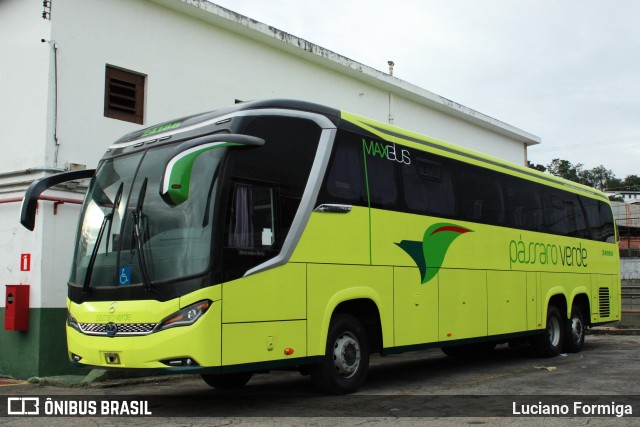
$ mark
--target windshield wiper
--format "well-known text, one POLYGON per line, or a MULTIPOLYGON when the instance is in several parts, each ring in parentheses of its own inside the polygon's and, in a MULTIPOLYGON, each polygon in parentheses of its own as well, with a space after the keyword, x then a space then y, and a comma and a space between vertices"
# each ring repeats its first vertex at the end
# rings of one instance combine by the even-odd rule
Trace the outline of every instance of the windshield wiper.
MULTIPOLYGON (((121 183, 115 197, 111 212, 104 216, 90 257, 85 276, 82 289, 83 293, 87 292, 90 282, 95 262, 98 254, 101 241, 102 240, 107 223, 110 225, 107 234, 109 236, 111 232, 112 222, 114 214, 120 203, 123 190, 123 183, 121 183)), ((105 251, 106 255, 108 252, 109 239, 107 241, 105 251)))
POLYGON ((153 291, 151 284, 147 267, 142 239, 141 223, 143 215, 142 211, 144 199, 146 192, 148 178, 145 177, 140 190, 138 197, 136 209, 132 213, 134 227, 133 231, 138 252, 138 256, 141 272, 142 280, 145 290, 150 292, 153 291))
MULTIPOLYGON (((113 218, 117 209, 118 209, 121 199, 123 191, 123 183, 121 182, 118 190, 115 197, 113 206, 110 214, 109 227, 107 232, 107 236, 110 236, 111 231, 113 223, 113 218)), ((107 237, 106 247, 105 254, 108 254, 109 250, 109 237, 107 237)))

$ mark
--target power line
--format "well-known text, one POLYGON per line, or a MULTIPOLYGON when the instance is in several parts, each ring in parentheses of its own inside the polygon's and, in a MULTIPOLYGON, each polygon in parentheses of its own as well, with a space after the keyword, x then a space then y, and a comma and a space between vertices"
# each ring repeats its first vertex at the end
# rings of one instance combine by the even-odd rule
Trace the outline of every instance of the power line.
POLYGON ((613 139, 590 141, 592 142, 577 143, 545 148, 539 148, 535 146, 529 148, 532 153, 541 153, 546 152, 565 151, 575 149, 577 148, 586 149, 597 147, 603 145, 608 145, 624 143, 636 142, 640 142, 640 136, 631 136, 627 137, 622 137, 613 139))

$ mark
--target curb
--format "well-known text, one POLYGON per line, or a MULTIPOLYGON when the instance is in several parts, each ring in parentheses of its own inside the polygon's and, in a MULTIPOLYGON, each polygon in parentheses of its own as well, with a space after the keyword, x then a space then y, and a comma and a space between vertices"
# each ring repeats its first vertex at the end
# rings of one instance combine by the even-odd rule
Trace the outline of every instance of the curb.
POLYGON ((187 379, 195 378, 195 375, 171 375, 149 376, 125 374, 109 371, 102 369, 94 369, 85 376, 77 375, 66 375, 46 377, 33 377, 28 379, 29 383, 43 386, 66 387, 72 388, 76 387, 80 388, 82 387, 105 388, 116 387, 126 385, 147 384, 160 382, 177 381, 187 379))

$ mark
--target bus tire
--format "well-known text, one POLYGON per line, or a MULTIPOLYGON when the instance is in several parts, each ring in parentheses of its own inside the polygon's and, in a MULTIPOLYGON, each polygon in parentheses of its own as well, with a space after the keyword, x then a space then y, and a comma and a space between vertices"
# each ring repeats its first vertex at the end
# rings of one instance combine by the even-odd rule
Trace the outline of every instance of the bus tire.
POLYGON ((325 356, 322 362, 311 369, 311 378, 314 385, 323 391, 335 395, 353 393, 361 386, 365 379, 369 363, 369 346, 366 332, 360 322, 356 317, 346 314, 336 314, 331 321, 328 333, 325 356))
POLYGON ((541 334, 534 337, 532 343, 537 354, 542 357, 554 357, 560 354, 563 348, 565 331, 566 329, 565 325, 566 321, 564 321, 557 307, 550 305, 547 312, 547 324, 545 331, 541 334))
POLYGON ((224 390, 237 389, 243 387, 251 378, 253 374, 252 372, 238 372, 240 373, 222 374, 219 375, 215 374, 201 374, 202 379, 210 386, 215 388, 224 390))
POLYGON ((584 318, 581 310, 579 306, 574 306, 571 311, 571 315, 566 324, 564 349, 566 352, 575 353, 580 352, 583 347, 585 339, 585 335, 584 318))

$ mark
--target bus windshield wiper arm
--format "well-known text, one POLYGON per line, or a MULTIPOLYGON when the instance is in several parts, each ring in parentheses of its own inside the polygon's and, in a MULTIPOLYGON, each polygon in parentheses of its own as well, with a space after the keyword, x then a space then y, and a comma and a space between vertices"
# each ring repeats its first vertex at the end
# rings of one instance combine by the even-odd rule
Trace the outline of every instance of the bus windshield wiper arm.
POLYGON ((85 275, 82 291, 85 293, 87 292, 91 279, 92 273, 99 249, 100 244, 106 227, 107 222, 111 223, 111 214, 106 214, 103 219, 97 236, 95 244, 92 251, 85 275))
MULTIPOLYGON (((90 282, 95 262, 99 251, 99 247, 102 240, 107 223, 109 224, 109 229, 106 235, 110 235, 113 217, 121 199, 123 188, 122 182, 115 197, 111 212, 104 216, 91 254, 84 280, 82 289, 83 293, 87 292, 90 282)), ((105 253, 108 253, 108 239, 107 241, 105 253)))
POLYGON ((146 192, 148 178, 145 178, 142 184, 138 198, 136 209, 132 212, 132 216, 134 225, 134 235, 138 252, 138 258, 140 266, 142 280, 145 290, 151 292, 152 288, 147 268, 143 244, 142 239, 141 222, 143 214, 142 211, 143 203, 146 192))
POLYGON ((107 237, 105 253, 108 254, 109 250, 109 238, 111 231, 113 223, 113 218, 117 209, 118 209, 121 200, 123 189, 123 183, 121 183, 115 197, 113 206, 110 215, 109 227, 107 233, 108 239, 107 237))

